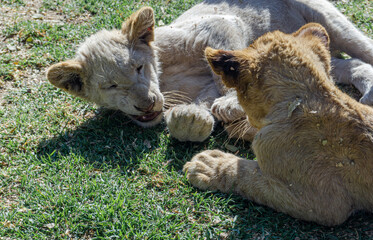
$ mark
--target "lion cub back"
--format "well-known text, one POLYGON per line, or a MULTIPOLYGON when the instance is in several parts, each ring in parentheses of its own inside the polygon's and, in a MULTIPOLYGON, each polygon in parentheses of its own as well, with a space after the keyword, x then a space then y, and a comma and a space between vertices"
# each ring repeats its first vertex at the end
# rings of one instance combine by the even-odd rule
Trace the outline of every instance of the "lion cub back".
POLYGON ((306 188, 333 193, 333 191, 343 193, 342 199, 354 199, 357 209, 373 209, 373 111, 371 107, 361 104, 340 91, 334 84, 330 74, 329 38, 327 32, 321 25, 312 23, 306 25, 293 34, 287 34, 277 31, 265 35, 256 40, 248 49, 237 51, 229 51, 206 49, 206 56, 214 72, 221 75, 225 84, 236 89, 239 101, 246 113, 252 125, 260 129, 253 143, 253 149, 257 157, 261 169, 268 174, 288 183, 297 184, 300 189, 306 188))

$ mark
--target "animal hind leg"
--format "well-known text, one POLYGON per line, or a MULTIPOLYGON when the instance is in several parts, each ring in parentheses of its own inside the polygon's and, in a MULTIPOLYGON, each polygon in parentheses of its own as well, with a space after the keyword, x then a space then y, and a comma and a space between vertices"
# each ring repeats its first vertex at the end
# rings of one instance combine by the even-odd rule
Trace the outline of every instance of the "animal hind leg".
POLYGON ((350 55, 351 57, 360 59, 365 62, 373 65, 373 41, 366 36, 360 31, 336 8, 329 1, 323 0, 286 0, 291 9, 295 9, 300 12, 307 22, 317 22, 324 26, 329 35, 332 49, 342 51, 350 55))
POLYGON ((312 192, 292 184, 287 184, 270 176, 262 172, 257 162, 239 158, 232 154, 222 152, 218 150, 208 150, 194 156, 191 161, 185 164, 183 170, 192 184, 201 189, 218 190, 228 193, 233 192, 241 195, 260 204, 268 206, 297 218, 330 226, 339 224, 345 221, 351 213, 351 203, 342 189, 328 185, 328 191, 324 192, 325 189, 318 189, 312 192), (328 192, 329 196, 325 196, 328 192))
POLYGON ((360 31, 341 13, 333 5, 333 4, 325 0, 286 0, 291 9, 295 9, 300 12, 307 22, 317 22, 324 26, 328 33, 330 38, 330 44, 332 50, 342 51, 354 58, 343 63, 344 60, 332 60, 333 70, 333 74, 338 82, 350 83, 354 85, 363 95, 359 102, 372 105, 373 103, 373 66, 373 41, 366 36, 360 31))

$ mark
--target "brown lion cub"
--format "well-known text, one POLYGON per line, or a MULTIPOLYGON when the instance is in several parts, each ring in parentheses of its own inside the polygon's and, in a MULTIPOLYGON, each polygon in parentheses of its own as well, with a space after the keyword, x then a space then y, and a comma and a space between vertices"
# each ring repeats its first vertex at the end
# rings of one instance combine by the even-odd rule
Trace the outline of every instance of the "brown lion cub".
POLYGON ((214 72, 221 75, 226 86, 236 89, 239 101, 247 115, 250 123, 259 129, 252 144, 257 161, 242 159, 231 154, 216 150, 200 152, 189 162, 185 164, 184 169, 190 182, 198 188, 237 193, 258 203, 266 205, 297 218, 329 226, 343 223, 355 210, 373 211, 373 109, 354 100, 336 88, 330 75, 329 37, 325 29, 319 24, 312 23, 304 26, 293 34, 287 34, 277 31, 263 35, 244 51, 229 51, 206 49, 205 54, 214 72))

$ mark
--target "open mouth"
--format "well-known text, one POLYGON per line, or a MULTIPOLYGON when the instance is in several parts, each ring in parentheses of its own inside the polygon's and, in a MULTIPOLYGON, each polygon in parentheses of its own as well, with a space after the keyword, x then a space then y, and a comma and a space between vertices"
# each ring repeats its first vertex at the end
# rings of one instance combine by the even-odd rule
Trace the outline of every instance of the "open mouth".
POLYGON ((163 112, 161 111, 156 111, 158 112, 154 112, 142 115, 141 116, 137 115, 131 115, 131 117, 140 122, 149 122, 153 120, 157 117, 163 112))

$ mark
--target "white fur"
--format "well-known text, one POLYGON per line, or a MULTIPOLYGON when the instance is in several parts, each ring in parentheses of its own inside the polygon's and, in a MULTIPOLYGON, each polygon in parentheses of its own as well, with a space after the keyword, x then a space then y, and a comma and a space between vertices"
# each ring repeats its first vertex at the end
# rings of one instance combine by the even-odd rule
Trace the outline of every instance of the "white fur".
MULTIPOLYGON (((361 102, 373 105, 372 83, 373 79, 373 69, 371 65, 373 61, 373 46, 371 40, 365 36, 358 30, 330 3, 324 0, 301 1, 287 0, 279 1, 269 0, 229 1, 207 0, 184 13, 173 24, 156 29, 155 36, 155 45, 160 48, 159 57, 162 64, 163 73, 160 77, 160 83, 161 91, 179 90, 187 93, 197 105, 203 103, 208 106, 212 106, 212 114, 219 120, 228 123, 238 119, 244 115, 236 99, 235 94, 230 94, 217 98, 211 97, 220 94, 225 95, 228 91, 220 84, 220 79, 213 75, 207 65, 203 55, 203 50, 208 46, 215 48, 227 50, 245 48, 261 35, 270 31, 278 30, 288 33, 294 32, 303 25, 309 22, 318 22, 326 28, 330 36, 331 41, 330 45, 332 50, 344 51, 355 58, 348 60, 334 59, 333 72, 339 82, 354 84, 363 95, 361 102), (211 81, 215 82, 215 90, 211 85, 211 81), (206 95, 205 89, 209 89, 210 95, 206 95)), ((171 128, 171 133, 175 131, 171 128)))
MULTIPOLYGON (((337 81, 354 84, 363 95, 361 102, 373 105, 373 67, 373 42, 353 26, 332 4, 324 0, 207 0, 189 9, 170 25, 156 28, 154 33, 155 41, 147 45, 129 41, 127 29, 100 32, 90 37, 81 45, 75 60, 81 63, 87 74, 86 78, 87 84, 84 94, 74 94, 110 108, 118 109, 130 115, 142 114, 134 106, 148 106, 151 98, 156 102, 153 110, 161 110, 164 100, 161 93, 173 91, 182 92, 191 99, 191 105, 182 104, 165 111, 164 115, 171 135, 182 141, 204 141, 210 134, 214 124, 213 115, 219 120, 229 123, 244 115, 236 99, 235 93, 230 93, 223 86, 219 77, 212 73, 204 57, 204 49, 208 46, 217 49, 231 50, 245 48, 261 35, 267 32, 277 30, 287 33, 292 33, 308 22, 317 22, 325 27, 330 36, 332 50, 343 51, 354 58, 348 60, 332 59, 333 73, 337 81), (133 70, 140 64, 144 65, 143 75, 136 75, 133 70), (111 90, 106 88, 115 82, 123 87, 111 90), (158 66, 161 65, 162 73, 158 66)), ((153 16, 148 7, 143 15, 141 12, 130 19, 145 19, 144 30, 151 22, 149 16, 153 16)), ((150 126, 160 122, 160 116, 148 123, 136 122, 143 126, 150 126)), ((136 26, 135 30, 141 34, 142 26, 136 26)), ((123 28, 128 28, 132 24, 124 24, 123 28)))

